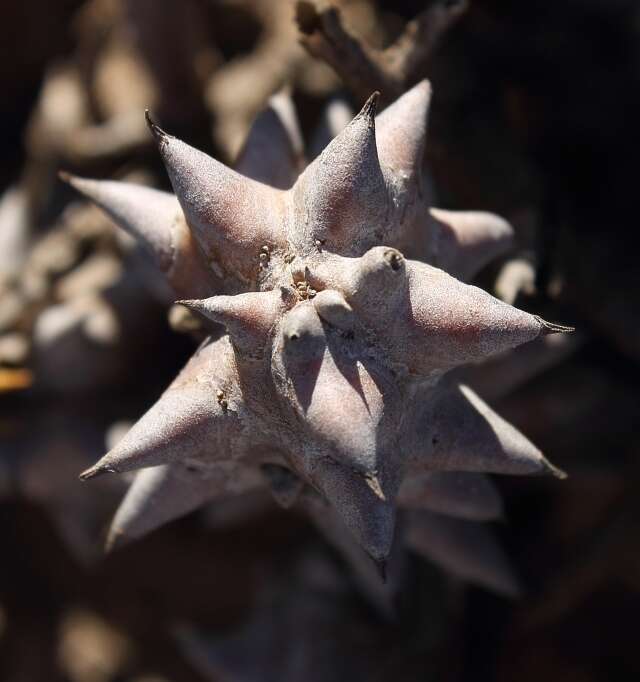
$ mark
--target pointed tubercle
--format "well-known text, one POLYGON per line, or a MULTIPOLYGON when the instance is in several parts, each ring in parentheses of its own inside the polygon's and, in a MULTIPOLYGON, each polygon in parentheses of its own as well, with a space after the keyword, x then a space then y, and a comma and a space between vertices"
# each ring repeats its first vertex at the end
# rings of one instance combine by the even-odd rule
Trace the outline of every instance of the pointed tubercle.
POLYGON ((540 316, 535 316, 541 326, 541 330, 540 335, 542 336, 557 333, 561 333, 566 334, 575 332, 575 327, 563 325, 546 321, 539 317, 540 316))
POLYGON ((144 115, 146 123, 152 135, 158 144, 167 140, 167 138, 172 137, 161 128, 152 118, 149 109, 145 109, 144 115))
POLYGON ((99 462, 98 463, 82 472, 79 476, 80 481, 86 481, 103 475, 109 473, 118 473, 116 469, 111 466, 103 464, 99 462))
POLYGON ((387 560, 382 559, 380 560, 374 560, 374 565, 381 580, 385 585, 387 582, 387 560))

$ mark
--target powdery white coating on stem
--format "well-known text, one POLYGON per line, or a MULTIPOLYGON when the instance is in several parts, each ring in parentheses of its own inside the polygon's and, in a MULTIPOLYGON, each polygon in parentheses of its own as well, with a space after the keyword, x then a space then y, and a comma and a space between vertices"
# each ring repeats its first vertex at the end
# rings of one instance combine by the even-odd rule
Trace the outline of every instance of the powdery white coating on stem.
POLYGON ((87 479, 104 473, 128 471, 177 461, 184 462, 199 462, 199 466, 207 466, 209 462, 227 458, 230 449, 242 447, 241 423, 242 405, 229 393, 224 405, 216 393, 221 387, 237 382, 227 338, 202 347, 153 407, 142 416, 118 444, 93 467, 82 474, 82 478, 87 479))
MULTIPOLYGON (((331 511, 330 534, 343 552, 346 533, 374 560, 362 574, 377 566, 382 574, 393 549, 398 508, 410 509, 409 538, 416 548, 460 575, 510 594, 516 584, 485 534, 475 541, 470 521, 495 519, 503 513, 498 493, 480 472, 560 475, 535 446, 468 389, 442 377, 451 369, 502 353, 545 334, 569 330, 515 308, 423 261, 454 268, 456 273, 471 275, 512 239, 509 224, 488 213, 428 212, 421 183, 421 169, 431 88, 426 81, 415 86, 375 120, 375 95, 286 192, 252 178, 284 187, 301 150, 286 114, 274 104, 259 119, 239 161, 243 174, 230 169, 150 124, 184 215, 184 223, 194 236, 203 260, 223 284, 181 303, 227 328, 227 336, 201 347, 169 389, 113 450, 82 476, 168 465, 141 473, 116 519, 113 533, 137 536, 249 481, 268 488, 283 506, 306 505, 318 516, 318 503, 331 511), (264 159, 280 160, 279 172, 269 173, 264 159)), ((138 230, 140 239, 167 234, 159 215, 138 230)), ((116 213, 113 202, 102 201, 121 224, 134 219, 116 213)), ((170 253, 174 259, 185 257, 181 246, 170 253)), ((159 237, 155 251, 162 256, 165 242, 159 237)), ((100 204, 98 188, 85 191, 100 204)))
MULTIPOLYGON (((238 172, 231 171, 222 164, 165 133, 148 117, 149 126, 157 141, 188 225, 203 250, 205 263, 225 284, 212 292, 236 293, 259 286, 258 279, 274 284, 269 276, 272 270, 278 270, 297 253, 309 255, 322 248, 346 255, 360 255, 370 247, 382 243, 401 248, 407 256, 431 262, 462 276, 470 276, 492 258, 504 251, 511 244, 511 229, 500 218, 479 212, 462 213, 446 212, 447 222, 430 216, 420 174, 431 88, 427 81, 421 81, 374 120, 375 97, 371 98, 360 113, 328 146, 285 193, 274 188, 288 188, 302 164, 299 133, 290 101, 285 94, 276 95, 255 123, 246 146, 238 160, 238 172), (266 246, 270 257, 267 262, 260 260, 261 249, 266 246)), ((137 202, 139 212, 144 214, 144 202, 137 202)), ((150 204, 149 217, 159 211, 150 204)), ((117 213, 112 206, 104 204, 105 209, 117 213)))
POLYGON ((374 247, 358 259, 331 256, 310 271, 310 280, 315 288, 330 287, 339 291, 361 319, 384 339, 386 351, 394 363, 405 365, 411 374, 427 375, 486 358, 534 339, 544 332, 544 326, 539 318, 505 304, 481 289, 464 284, 441 270, 425 264, 405 260, 399 251, 385 247, 374 247))
POLYGON ((187 300, 178 302, 203 315, 212 321, 224 325, 235 349, 245 356, 262 356, 270 331, 285 310, 291 306, 292 295, 286 290, 274 290, 267 292, 251 292, 234 296, 217 296, 202 300, 187 300))
POLYGON ((340 293, 334 290, 327 289, 317 294, 314 298, 313 303, 319 317, 331 325, 346 332, 352 331, 355 325, 355 316, 351 307, 340 293))
POLYGON ((344 253, 355 253, 380 240, 389 210, 389 203, 382 169, 378 160, 374 117, 377 99, 376 93, 367 102, 361 111, 353 120, 326 148, 301 176, 293 191, 297 238, 302 238, 302 243, 313 243, 317 240, 329 249, 344 253))
MULTIPOLYGON (((395 600, 402 586, 406 571, 406 555, 401 551, 396 551, 384 565, 385 580, 381 580, 381 567, 379 562, 373 561, 359 546, 354 543, 352 537, 339 516, 325 499, 307 488, 300 497, 298 506, 309 518, 324 538, 342 554, 354 575, 356 586, 363 594, 384 617, 391 619, 395 616, 396 608, 395 600)), ((396 534, 394 544, 401 548, 402 540, 401 534, 396 534)))
POLYGON ((187 465, 180 462, 145 469, 138 474, 122 502, 112 522, 106 544, 107 551, 142 537, 170 521, 186 514, 213 500, 230 494, 244 492, 258 486, 261 482, 256 472, 226 462, 204 469, 187 465))
POLYGON ((404 443, 404 447, 411 451, 413 459, 427 470, 481 472, 517 475, 531 475, 550 474, 562 478, 565 474, 550 464, 538 449, 521 433, 498 415, 468 387, 455 385, 448 388, 428 389, 425 395, 418 395, 414 403, 414 412, 408 419, 415 422, 415 428, 407 430, 412 436, 404 443))
POLYGON ((221 281, 208 265, 204 257, 197 247, 189 230, 179 203, 173 194, 130 183, 79 178, 68 174, 61 174, 61 178, 104 210, 116 224, 136 239, 152 257, 156 265, 165 275, 176 294, 181 295, 202 296, 213 291, 221 291, 221 281))
POLYGON ((384 110, 377 119, 377 143, 378 153, 382 166, 393 174, 397 174, 403 183, 408 184, 412 183, 417 184, 420 179, 426 138, 427 120, 432 93, 430 82, 423 80, 384 110))
POLYGON ((153 126, 154 133, 174 190, 185 214, 188 223, 206 256, 217 259, 223 268, 244 282, 250 283, 256 280, 256 258, 261 244, 271 249, 285 246, 285 237, 282 230, 283 192, 245 177, 205 154, 153 126))
POLYGON ((319 463, 314 470, 313 481, 316 486, 335 510, 346 527, 353 535, 358 543, 374 561, 381 562, 386 561, 389 557, 394 536, 396 505, 371 487, 363 476, 336 465, 327 459, 319 463))
POLYGON ((175 255, 173 243, 174 239, 173 232, 182 216, 179 203, 173 194, 131 183, 80 178, 67 174, 60 174, 63 180, 99 206, 119 225, 140 242, 154 259, 157 265, 163 272, 167 272, 173 264, 175 255))

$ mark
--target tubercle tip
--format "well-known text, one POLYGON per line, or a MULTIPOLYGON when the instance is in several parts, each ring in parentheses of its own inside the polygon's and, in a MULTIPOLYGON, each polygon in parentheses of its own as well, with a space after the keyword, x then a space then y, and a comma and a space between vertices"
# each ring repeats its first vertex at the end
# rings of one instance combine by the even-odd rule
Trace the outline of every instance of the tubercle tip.
POLYGON ((387 582, 387 562, 384 558, 379 560, 374 560, 374 564, 376 568, 381 580, 385 585, 387 582))
POLYGON ((81 481, 86 481, 108 473, 117 473, 115 469, 107 465, 97 463, 97 464, 84 471, 78 476, 81 481))
POLYGON ((194 299, 192 300, 188 299, 183 300, 178 300, 174 302, 177 304, 183 306, 192 312, 203 316, 212 320, 212 316, 207 311, 202 300, 194 299))
POLYGON ((538 316, 535 316, 541 326, 541 330, 540 335, 546 335, 556 333, 571 333, 575 332, 575 327, 557 324, 557 323, 548 322, 538 316))
POLYGON ((110 554, 121 545, 123 540, 124 534, 122 530, 117 528, 110 529, 105 542, 103 550, 105 554, 110 554))
POLYGON ((145 109, 145 119, 148 127, 151 133, 155 140, 159 143, 165 141, 170 137, 159 125, 154 122, 151 116, 149 109, 145 109))
POLYGON ((175 301, 175 304, 182 305, 190 309, 195 309, 198 302, 197 300, 191 299, 186 299, 182 300, 179 300, 175 301))
POLYGON ((568 479, 568 474, 563 470, 554 465, 550 461, 543 457, 543 462, 544 468, 538 473, 541 475, 549 475, 560 480, 568 479))
POLYGON ((561 469, 553 465, 550 465, 550 471, 553 476, 560 480, 564 480, 568 478, 568 473, 561 469))
POLYGON ((368 486, 378 499, 382 501, 386 501, 386 498, 379 481, 378 477, 375 475, 368 475, 370 476, 365 476, 365 480, 368 486))
POLYGON ((360 116, 369 119, 373 121, 376 114, 379 100, 380 96, 380 92, 376 90, 372 94, 367 100, 364 105, 359 115, 360 116))

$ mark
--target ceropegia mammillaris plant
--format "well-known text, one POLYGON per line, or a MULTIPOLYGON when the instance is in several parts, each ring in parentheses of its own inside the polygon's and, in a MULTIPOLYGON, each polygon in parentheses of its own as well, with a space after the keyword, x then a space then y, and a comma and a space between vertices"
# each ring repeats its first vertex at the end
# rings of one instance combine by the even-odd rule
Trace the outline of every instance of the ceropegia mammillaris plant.
MULTIPOLYGON (((148 120, 177 196, 128 184, 70 178, 70 182, 147 246, 183 303, 214 324, 212 337, 205 341, 170 387, 113 450, 81 477, 141 469, 113 521, 109 543, 139 536, 216 498, 267 484, 284 506, 301 505, 349 556, 356 547, 345 542, 343 527, 380 567, 389 559, 397 524, 413 548, 452 565, 468 531, 467 522, 494 518, 500 514, 500 499, 484 473, 515 474, 559 473, 527 438, 493 412, 475 393, 446 377, 448 371, 502 352, 546 334, 567 330, 511 306, 464 282, 509 245, 513 233, 507 222, 490 214, 441 211, 425 206, 421 174, 430 86, 423 80, 375 118, 376 95, 298 176, 302 154, 288 113, 272 107, 257 121, 235 171, 168 134, 148 120), (395 523, 399 506, 404 509, 402 524, 395 523), (216 340, 218 324, 228 332, 216 340)), ((487 574, 481 561, 460 571, 468 577, 510 593, 516 587, 507 577, 487 574)), ((479 553, 494 551, 479 541, 479 553)))

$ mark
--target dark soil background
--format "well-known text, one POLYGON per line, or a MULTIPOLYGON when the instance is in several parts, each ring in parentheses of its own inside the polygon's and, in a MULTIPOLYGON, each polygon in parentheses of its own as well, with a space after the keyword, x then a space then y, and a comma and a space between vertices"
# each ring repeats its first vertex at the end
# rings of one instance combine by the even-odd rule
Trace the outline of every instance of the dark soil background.
MULTIPOLYGON (((255 507, 195 513, 110 556, 100 550, 112 514, 126 487, 122 479, 80 483, 76 475, 106 451, 107 443, 152 403, 193 350, 193 340, 169 323, 170 301, 135 249, 55 176, 60 167, 89 177, 128 178, 165 188, 168 184, 141 113, 148 104, 168 130, 228 162, 232 160, 254 115, 283 83, 291 86, 305 135, 310 139, 325 101, 338 91, 362 104, 333 71, 300 48, 292 3, 261 0, 24 0, 0 5, 0 680, 12 682, 83 682, 227 680, 385 680, 597 682, 640 678, 638 619, 640 615, 640 464, 640 271, 637 244, 640 135, 640 5, 633 0, 475 1, 441 39, 419 77, 430 77, 434 91, 427 156, 441 206, 492 210, 510 219, 519 237, 518 256, 536 277, 519 288, 516 305, 578 328, 574 351, 509 393, 488 401, 570 475, 566 481, 499 478, 508 518, 495 528, 525 586, 524 598, 512 602, 475 587, 460 585, 418 561, 397 623, 383 622, 350 587, 329 590, 332 599, 317 599, 346 572, 338 556, 298 517, 256 499, 255 507), (278 673, 295 653, 299 665, 278 673)), ((345 0, 339 4, 352 32, 371 45, 386 46, 427 3, 421 1, 345 0)), ((491 291, 507 260, 483 271, 479 282, 491 291)))

